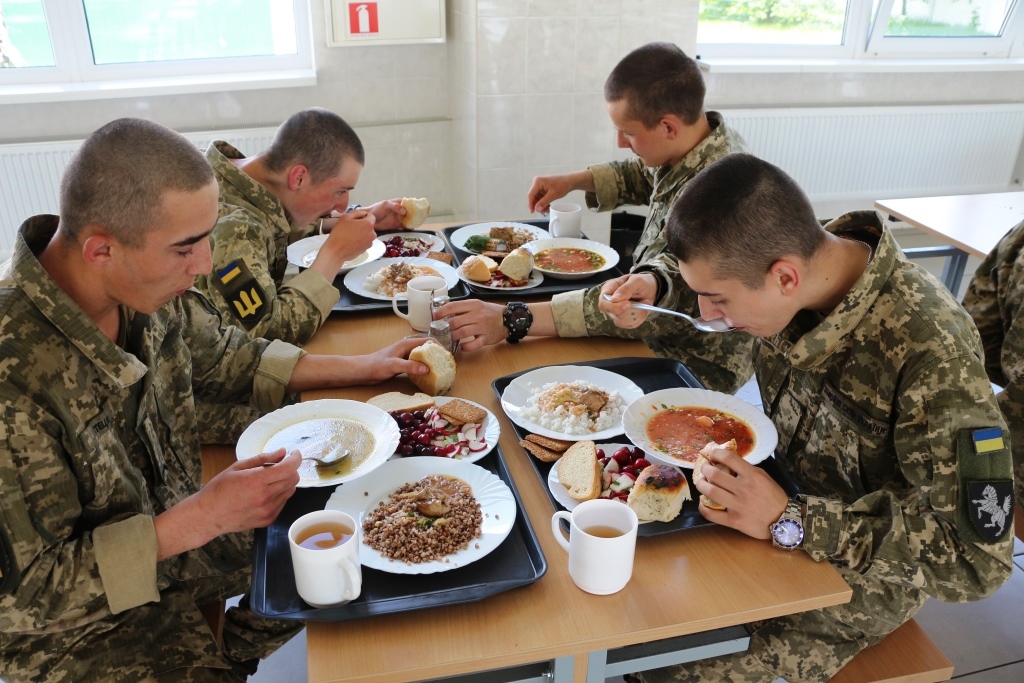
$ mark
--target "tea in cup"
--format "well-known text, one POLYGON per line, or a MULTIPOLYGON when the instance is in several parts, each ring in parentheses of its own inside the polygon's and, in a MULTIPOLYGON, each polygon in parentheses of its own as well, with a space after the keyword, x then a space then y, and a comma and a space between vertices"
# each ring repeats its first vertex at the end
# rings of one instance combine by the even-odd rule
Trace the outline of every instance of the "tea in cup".
POLYGON ((393 309, 396 314, 408 320, 413 329, 420 331, 427 331, 432 320, 432 298, 448 294, 447 282, 443 277, 427 275, 417 277, 408 281, 406 292, 396 294, 393 299, 393 309), (408 313, 401 312, 398 307, 398 301, 401 297, 408 300, 408 313))
POLYGON ((297 519, 289 528, 288 537, 297 590, 301 598, 313 607, 326 607, 344 604, 358 598, 361 588, 361 566, 359 558, 360 530, 355 520, 348 513, 332 510, 322 510, 309 513, 297 519))
POLYGON ((580 238, 582 233, 582 206, 572 203, 552 203, 549 208, 549 230, 551 237, 560 238, 580 238))
POLYGON ((633 510, 619 501, 607 499, 596 499, 580 503, 571 511, 558 511, 553 515, 551 523, 555 540, 569 553, 569 572, 575 584, 581 589, 592 594, 605 595, 614 593, 625 587, 631 577, 638 524, 638 518, 633 510), (564 519, 569 521, 569 540, 565 539, 559 524, 564 519))

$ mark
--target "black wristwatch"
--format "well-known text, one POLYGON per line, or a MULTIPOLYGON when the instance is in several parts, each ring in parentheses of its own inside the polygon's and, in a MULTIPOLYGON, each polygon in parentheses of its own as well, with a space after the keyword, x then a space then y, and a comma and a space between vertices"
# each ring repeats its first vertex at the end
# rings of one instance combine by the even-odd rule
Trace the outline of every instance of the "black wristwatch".
POLYGON ((533 318, 532 314, 526 305, 521 302, 508 302, 503 315, 503 323, 510 333, 506 340, 508 343, 516 343, 526 336, 533 322, 533 318))

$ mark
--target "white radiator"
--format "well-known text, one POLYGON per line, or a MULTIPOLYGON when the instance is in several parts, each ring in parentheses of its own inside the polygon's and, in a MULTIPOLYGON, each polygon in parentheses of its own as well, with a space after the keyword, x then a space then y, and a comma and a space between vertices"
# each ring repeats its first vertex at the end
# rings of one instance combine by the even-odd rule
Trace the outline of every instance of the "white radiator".
POLYGON ((1024 139, 1024 104, 999 105, 723 110, 725 121, 744 136, 752 153, 777 165, 794 177, 813 201, 860 200, 914 196, 926 196, 1004 191, 1011 187, 1015 164, 1024 139))

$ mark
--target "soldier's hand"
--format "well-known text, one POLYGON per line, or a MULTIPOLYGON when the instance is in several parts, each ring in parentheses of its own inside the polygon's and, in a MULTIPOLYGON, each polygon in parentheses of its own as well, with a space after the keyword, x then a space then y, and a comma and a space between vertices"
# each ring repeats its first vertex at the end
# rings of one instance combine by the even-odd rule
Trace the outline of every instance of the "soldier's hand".
POLYGON ((531 213, 535 212, 546 213, 549 209, 551 203, 565 196, 575 188, 569 175, 556 175, 554 176, 543 176, 535 177, 528 192, 528 208, 531 213))
POLYGON ((381 382, 400 374, 415 375, 421 375, 429 372, 429 368, 423 363, 416 361, 408 360, 409 353, 415 348, 427 342, 426 338, 413 338, 400 340, 374 353, 361 358, 361 365, 365 370, 365 375, 361 378, 363 383, 372 384, 381 382))
POLYGON ((328 260, 332 263, 337 263, 337 267, 333 269, 335 273, 344 262, 353 260, 369 248, 376 237, 374 216, 368 211, 362 210, 354 210, 346 213, 339 217, 314 261, 314 266, 323 259, 328 260))
POLYGON ((504 341, 508 335, 508 331, 503 322, 504 305, 485 302, 478 299, 466 299, 461 301, 451 302, 437 309, 436 314, 438 319, 447 317, 453 340, 462 340, 461 349, 465 351, 471 351, 504 341))
POLYGON ((199 493, 210 524, 216 525, 221 534, 266 527, 275 520, 286 502, 294 492, 299 481, 298 468, 301 463, 301 456, 297 450, 286 456, 283 448, 271 453, 267 453, 237 461, 206 484, 199 493))
POLYGON ((753 538, 764 539, 770 538, 769 526, 779 519, 788 504, 788 495, 763 469, 753 466, 732 450, 714 449, 708 458, 713 462, 725 465, 732 472, 724 472, 709 464, 703 464, 704 478, 695 484, 700 494, 706 495, 714 501, 726 507, 726 510, 713 510, 701 504, 698 511, 708 520, 737 530, 753 538))
POLYGON ((646 320, 647 312, 631 308, 631 302, 635 301, 648 304, 653 304, 657 293, 657 282, 654 276, 648 272, 638 274, 628 274, 605 282, 601 290, 601 295, 599 299, 599 309, 608 315, 619 328, 630 329, 637 327, 646 320))
POLYGON ((375 229, 379 231, 403 228, 401 218, 406 214, 406 210, 401 206, 401 198, 398 199, 384 200, 364 208, 375 217, 375 229))

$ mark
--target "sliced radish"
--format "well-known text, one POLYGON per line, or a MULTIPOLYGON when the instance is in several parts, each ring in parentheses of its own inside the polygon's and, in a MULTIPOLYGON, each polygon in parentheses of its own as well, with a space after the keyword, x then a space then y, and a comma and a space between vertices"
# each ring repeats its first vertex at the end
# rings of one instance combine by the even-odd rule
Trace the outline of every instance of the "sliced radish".
POLYGON ((469 441, 468 444, 469 450, 472 452, 478 452, 487 448, 486 442, 482 441, 469 441))

